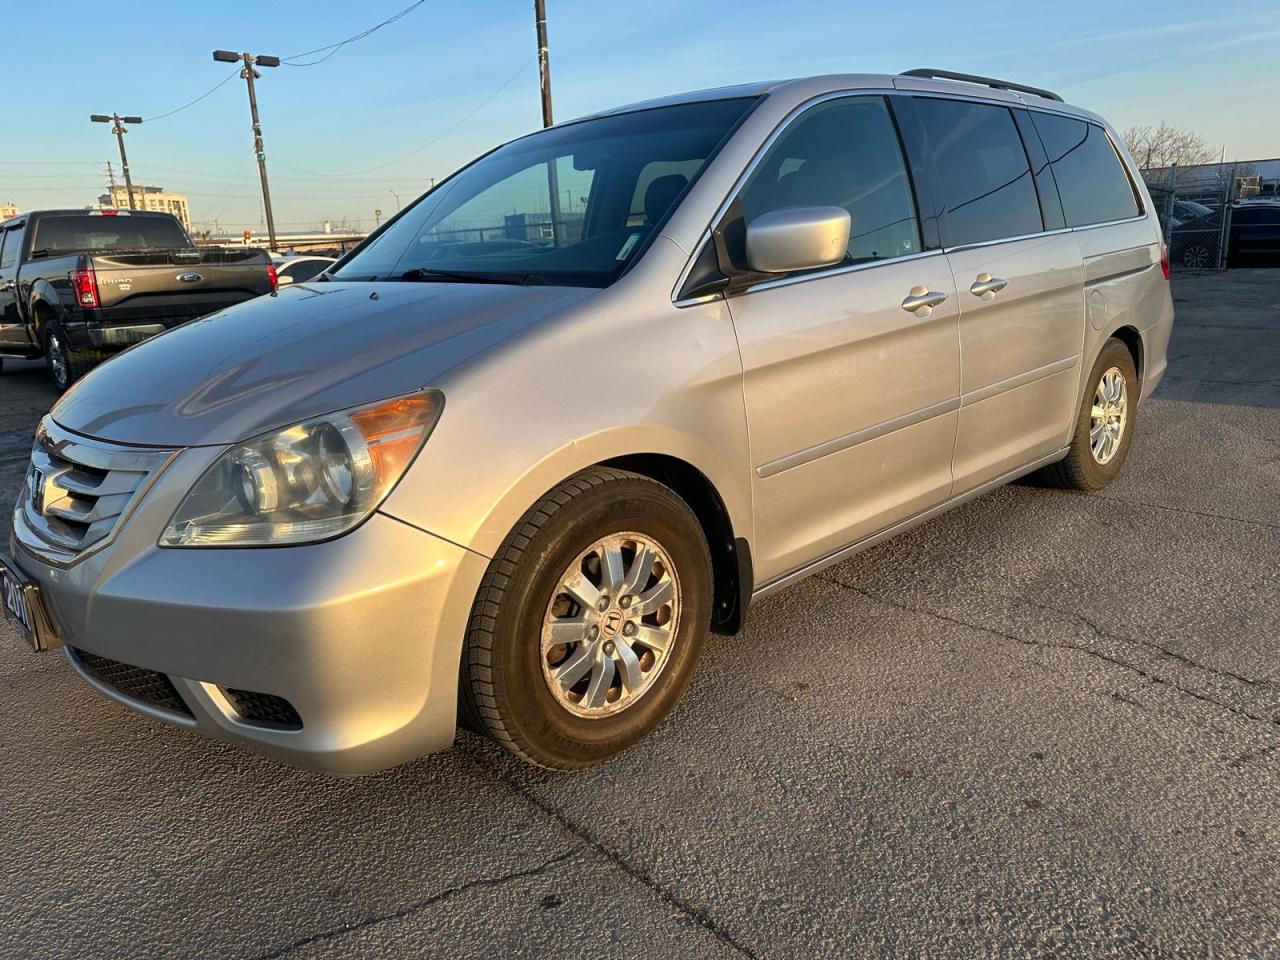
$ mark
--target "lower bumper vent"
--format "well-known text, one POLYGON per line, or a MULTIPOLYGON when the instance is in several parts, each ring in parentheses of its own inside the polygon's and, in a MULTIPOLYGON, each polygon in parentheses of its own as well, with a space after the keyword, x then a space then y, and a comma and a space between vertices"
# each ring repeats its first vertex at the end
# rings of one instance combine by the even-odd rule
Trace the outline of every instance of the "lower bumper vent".
POLYGON ((163 673, 117 661, 72 647, 71 652, 75 660, 92 678, 131 699, 190 717, 191 712, 168 677, 163 673))
POLYGON ((234 688, 222 687, 221 690, 242 720, 249 723, 281 729, 302 729, 302 721, 294 707, 285 699, 274 695, 234 688))

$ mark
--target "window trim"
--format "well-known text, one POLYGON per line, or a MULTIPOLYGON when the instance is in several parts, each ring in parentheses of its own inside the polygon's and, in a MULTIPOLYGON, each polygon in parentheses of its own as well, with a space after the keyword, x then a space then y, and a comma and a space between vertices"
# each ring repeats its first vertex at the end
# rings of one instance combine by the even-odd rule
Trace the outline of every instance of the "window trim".
MULTIPOLYGON (((888 102, 901 138, 901 121, 896 112, 899 103, 905 102, 909 109, 911 98, 922 94, 928 98, 957 100, 1059 116, 1099 126, 1110 141, 1134 191, 1140 211, 1138 215, 1079 227, 1068 226, 1015 237, 999 238, 966 246, 941 246, 894 259, 842 266, 756 283, 741 292, 750 293, 761 288, 817 279, 917 258, 985 246, 1022 241, 1047 236, 1148 221, 1153 218, 1153 208, 1146 204, 1127 160, 1105 123, 1067 110, 1022 103, 1018 104, 957 92, 926 92, 901 88, 867 87, 863 88, 846 88, 817 95, 799 104, 786 114, 764 140, 732 184, 697 243, 693 247, 670 292, 672 306, 682 309, 725 299, 722 293, 710 293, 697 297, 681 298, 680 293, 711 239, 713 229, 722 219, 746 182, 773 143, 795 119, 809 108, 825 101, 865 95, 883 96, 888 102)), ((910 153, 905 156, 909 177, 913 177, 910 153)), ((770 96, 766 93, 759 98, 757 107, 770 96)), ((920 202, 916 193, 917 215, 920 202)), ((926 162, 926 168, 932 170, 932 164, 926 162)))

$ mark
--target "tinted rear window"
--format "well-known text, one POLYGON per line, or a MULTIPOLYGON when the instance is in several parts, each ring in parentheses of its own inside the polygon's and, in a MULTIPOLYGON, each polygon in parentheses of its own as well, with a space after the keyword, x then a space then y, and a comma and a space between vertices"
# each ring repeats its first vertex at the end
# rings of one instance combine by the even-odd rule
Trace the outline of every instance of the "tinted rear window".
POLYGON ((1140 211, 1131 183, 1114 148, 1102 128, 1094 124, 1058 115, 1034 113, 1033 119, 1049 157, 1068 226, 1080 226, 1135 217, 1140 211))
POLYGON ((1037 233, 1044 229, 1039 202, 1025 150, 1010 111, 1006 107, 962 101, 918 98, 916 102, 935 166, 941 177, 949 235, 947 244, 954 246, 1037 233))
POLYGON ((192 246, 191 242, 176 220, 168 217, 114 216, 63 215, 40 218, 31 246, 32 256, 43 253, 50 255, 88 250, 105 251, 172 249, 192 246))
POLYGON ((1232 213, 1233 223, 1252 225, 1269 225, 1280 224, 1280 207, 1246 207, 1235 208, 1232 213))

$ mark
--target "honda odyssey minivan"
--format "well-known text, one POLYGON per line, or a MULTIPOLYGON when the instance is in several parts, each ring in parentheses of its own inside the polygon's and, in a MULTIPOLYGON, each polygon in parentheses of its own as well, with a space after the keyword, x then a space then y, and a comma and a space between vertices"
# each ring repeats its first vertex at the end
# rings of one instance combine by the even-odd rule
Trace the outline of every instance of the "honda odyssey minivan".
POLYGON ((40 422, 1 572, 5 608, 36 649, 62 648, 73 669, 100 691, 137 711, 307 767, 344 774, 368 773, 451 745, 459 721, 545 768, 574 769, 614 756, 655 728, 685 691, 708 631, 739 632, 751 603, 967 499, 1034 471, 1047 483, 1087 491, 1109 484, 1127 458, 1141 406, 1162 379, 1173 316, 1164 248, 1150 198, 1117 135, 1102 119, 1037 88, 939 70, 891 76, 847 75, 733 87, 641 103, 539 131, 496 148, 429 191, 316 279, 203 318, 136 346, 87 375, 40 422))

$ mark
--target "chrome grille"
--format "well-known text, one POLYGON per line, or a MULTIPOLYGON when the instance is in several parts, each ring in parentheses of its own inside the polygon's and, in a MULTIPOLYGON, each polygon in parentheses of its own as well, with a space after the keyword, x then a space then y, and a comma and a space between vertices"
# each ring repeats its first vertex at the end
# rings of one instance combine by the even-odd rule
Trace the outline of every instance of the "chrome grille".
POLYGON ((30 464, 14 512, 14 535, 28 549, 48 562, 64 566, 107 544, 122 519, 153 476, 172 457, 172 451, 130 447, 82 437, 63 429, 46 416, 39 426, 32 449, 30 464))

